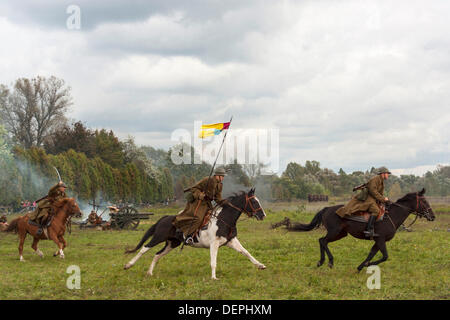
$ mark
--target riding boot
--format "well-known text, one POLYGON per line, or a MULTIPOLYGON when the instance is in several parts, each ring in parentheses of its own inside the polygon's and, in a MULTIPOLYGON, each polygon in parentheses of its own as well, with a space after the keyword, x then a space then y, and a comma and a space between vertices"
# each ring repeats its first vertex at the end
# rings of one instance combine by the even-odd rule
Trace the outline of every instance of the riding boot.
POLYGON ((43 216, 40 221, 40 225, 43 227, 45 227, 45 223, 46 224, 48 219, 47 219, 48 217, 47 216, 43 216))
POLYGON ((376 216, 370 215, 367 225, 366 231, 364 231, 365 234, 367 238, 372 238, 378 236, 378 234, 375 234, 374 231, 374 225, 376 218, 376 216))

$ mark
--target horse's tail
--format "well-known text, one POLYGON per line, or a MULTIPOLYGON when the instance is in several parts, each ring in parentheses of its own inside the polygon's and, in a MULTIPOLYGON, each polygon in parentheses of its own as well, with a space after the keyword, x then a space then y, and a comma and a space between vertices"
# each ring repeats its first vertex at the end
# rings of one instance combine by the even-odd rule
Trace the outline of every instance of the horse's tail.
POLYGON ((146 241, 152 236, 153 236, 158 225, 162 219, 166 217, 167 216, 164 216, 148 229, 140 241, 134 249, 126 250, 125 253, 128 254, 133 253, 140 249, 144 243, 146 241))
POLYGON ((20 218, 17 218, 11 221, 11 222, 7 228, 6 230, 5 228, 5 232, 13 232, 17 233, 18 227, 18 223, 20 218))
POLYGON ((292 223, 290 227, 289 226, 289 231, 310 231, 314 229, 314 228, 318 228, 322 223, 322 217, 325 212, 327 208, 328 207, 325 207, 317 213, 309 224, 296 223, 292 223))

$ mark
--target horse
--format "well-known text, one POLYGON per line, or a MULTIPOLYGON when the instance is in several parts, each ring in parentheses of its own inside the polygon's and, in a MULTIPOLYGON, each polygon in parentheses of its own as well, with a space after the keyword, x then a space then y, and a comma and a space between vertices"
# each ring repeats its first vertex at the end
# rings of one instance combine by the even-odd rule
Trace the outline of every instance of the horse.
MULTIPOLYGON (((247 193, 243 191, 227 198, 221 205, 215 206, 212 212, 210 220, 205 227, 198 231, 196 242, 187 245, 197 248, 210 248, 210 263, 212 271, 212 279, 217 280, 216 274, 217 254, 219 247, 226 245, 245 255, 250 261, 260 269, 264 269, 267 267, 254 258, 241 244, 237 238, 237 230, 236 225, 237 221, 243 212, 250 217, 254 217, 258 220, 263 220, 266 215, 257 197, 254 195, 255 189, 253 188, 247 193)), ((155 254, 154 258, 147 273, 148 276, 152 276, 154 268, 159 259, 181 244, 181 240, 176 237, 176 230, 172 223, 177 215, 168 215, 163 217, 147 230, 141 240, 133 250, 127 250, 126 253, 133 253, 140 249, 146 240, 153 236, 153 237, 139 252, 139 253, 124 266, 125 270, 131 268, 143 254, 161 242, 165 242, 165 246, 155 254)))
MULTIPOLYGON (((435 217, 434 213, 424 195, 426 190, 423 189, 419 192, 408 193, 394 203, 387 205, 385 214, 383 220, 375 222, 375 232, 379 235, 372 239, 376 242, 372 247, 368 256, 357 268, 358 273, 365 267, 382 263, 388 259, 388 254, 386 246, 386 242, 390 241, 394 236, 397 230, 411 213, 415 213, 419 217, 424 217, 429 221, 433 221, 435 217), (382 254, 382 258, 375 261, 371 261, 379 250, 382 254)), ((293 223, 287 218, 277 224, 273 225, 273 228, 284 224, 289 231, 309 231, 322 225, 326 228, 327 232, 326 236, 319 239, 320 253, 320 259, 316 267, 322 266, 325 260, 325 252, 329 261, 328 266, 332 268, 334 259, 328 247, 328 243, 336 241, 345 237, 349 234, 358 239, 371 240, 366 238, 364 233, 367 223, 351 220, 347 217, 341 218, 335 211, 344 205, 338 205, 330 207, 325 207, 317 213, 309 224, 293 223)))
POLYGON ((31 224, 27 215, 19 217, 11 221, 11 223, 5 232, 11 232, 13 231, 19 234, 19 249, 20 261, 26 261, 23 257, 23 245, 27 234, 29 233, 34 239, 31 246, 34 250, 36 254, 43 258, 43 253, 38 248, 38 244, 39 240, 52 239, 60 249, 55 252, 54 256, 60 256, 60 258, 64 258, 64 253, 63 251, 67 244, 63 236, 66 229, 66 225, 72 217, 78 218, 82 218, 82 213, 74 198, 65 198, 55 202, 52 209, 56 214, 52 215, 50 224, 47 228, 48 234, 48 238, 44 232, 38 234, 38 230, 40 227, 35 224, 31 224))

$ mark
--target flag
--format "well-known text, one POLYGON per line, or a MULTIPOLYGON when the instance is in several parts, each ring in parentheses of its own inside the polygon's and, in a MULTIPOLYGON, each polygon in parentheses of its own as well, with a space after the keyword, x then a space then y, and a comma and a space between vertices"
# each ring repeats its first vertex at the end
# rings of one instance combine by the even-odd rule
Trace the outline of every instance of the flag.
POLYGON ((202 125, 201 128, 199 135, 200 138, 204 138, 210 136, 218 135, 224 130, 225 130, 229 128, 230 122, 225 122, 227 123, 219 123, 207 125, 202 125))

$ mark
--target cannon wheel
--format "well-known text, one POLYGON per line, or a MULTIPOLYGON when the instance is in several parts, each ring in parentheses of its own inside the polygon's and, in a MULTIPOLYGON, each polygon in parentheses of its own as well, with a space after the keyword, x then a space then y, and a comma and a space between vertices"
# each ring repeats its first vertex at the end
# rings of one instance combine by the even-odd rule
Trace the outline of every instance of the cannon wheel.
POLYGON ((138 226, 141 220, 137 217, 132 216, 138 214, 138 210, 132 207, 123 207, 125 208, 120 209, 116 216, 112 225, 112 227, 116 228, 121 229, 135 230, 138 226))

